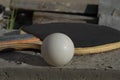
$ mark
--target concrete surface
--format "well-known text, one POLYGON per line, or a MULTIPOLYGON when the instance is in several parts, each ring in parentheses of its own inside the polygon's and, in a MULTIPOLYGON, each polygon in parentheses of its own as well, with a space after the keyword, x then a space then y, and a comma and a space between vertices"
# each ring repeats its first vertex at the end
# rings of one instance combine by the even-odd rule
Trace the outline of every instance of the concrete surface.
POLYGON ((0 54, 0 80, 120 80, 120 49, 112 51, 105 53, 98 54, 92 55, 74 56, 70 63, 62 67, 53 67, 47 64, 43 59, 40 54, 40 53, 28 51, 20 51, 3 53, 2 51, 0 54))
POLYGON ((116 10, 120 10, 120 6, 119 3, 120 5, 120 0, 99 0, 99 9, 98 14, 101 14, 112 15, 112 13, 116 10))
POLYGON ((115 29, 120 30, 120 22, 119 24, 120 20, 120 4, 119 6, 120 0, 99 0, 99 7, 98 11, 99 21, 99 25, 103 25, 111 27, 115 29))
POLYGON ((116 16, 104 15, 100 15, 99 20, 99 24, 102 25, 108 26, 112 28, 116 29, 120 31, 120 17, 116 16))
POLYGON ((9 7, 10 5, 11 0, 0 0, 0 5, 2 5, 6 7, 9 7))

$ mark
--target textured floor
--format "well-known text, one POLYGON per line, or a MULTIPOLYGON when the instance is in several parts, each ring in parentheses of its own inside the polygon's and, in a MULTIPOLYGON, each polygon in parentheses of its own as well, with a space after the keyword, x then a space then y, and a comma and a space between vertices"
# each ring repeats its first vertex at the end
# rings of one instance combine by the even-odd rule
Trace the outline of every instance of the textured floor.
MULTIPOLYGON (((86 69, 108 69, 119 70, 120 68, 120 49, 112 51, 106 53, 96 54, 94 55, 74 56, 70 63, 63 67, 61 68, 71 68, 86 69)), ((53 66, 49 66, 43 59, 40 54, 41 53, 37 53, 30 51, 18 51, 14 52, 10 52, 4 53, 0 53, 0 67, 42 67, 40 68, 44 67, 42 68, 47 67, 51 67, 53 66)))
POLYGON ((53 67, 47 64, 40 55, 40 53, 37 53, 29 51, 21 51, 4 53, 0 53, 0 80, 120 80, 120 48, 119 50, 115 50, 110 52, 100 54, 90 55, 78 56, 74 56, 70 63, 62 67, 53 67))

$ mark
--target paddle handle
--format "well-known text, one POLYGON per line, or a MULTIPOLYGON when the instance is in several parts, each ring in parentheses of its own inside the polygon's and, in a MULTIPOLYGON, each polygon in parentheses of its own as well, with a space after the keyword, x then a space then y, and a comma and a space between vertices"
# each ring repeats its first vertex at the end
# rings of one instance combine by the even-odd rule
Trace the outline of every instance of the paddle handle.
POLYGON ((33 38, 19 40, 3 41, 0 41, 0 51, 2 51, 8 49, 22 50, 23 49, 39 49, 40 51, 40 45, 42 41, 38 38, 34 37, 31 37, 33 38))
POLYGON ((41 45, 40 44, 28 43, 21 43, 23 44, 15 43, 17 44, 7 45, 0 46, 0 51, 9 50, 9 49, 12 50, 10 49, 15 50, 26 50, 26 49, 39 50, 40 52, 41 45))

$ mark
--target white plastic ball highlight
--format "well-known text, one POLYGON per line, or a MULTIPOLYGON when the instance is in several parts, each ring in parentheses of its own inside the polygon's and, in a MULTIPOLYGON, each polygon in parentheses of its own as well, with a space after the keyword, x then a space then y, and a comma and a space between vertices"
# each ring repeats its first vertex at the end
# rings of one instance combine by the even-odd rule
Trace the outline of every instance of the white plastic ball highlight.
POLYGON ((41 53, 45 61, 49 64, 55 66, 63 66, 67 64, 68 63, 70 62, 68 61, 72 61, 71 60, 74 55, 74 45, 72 41, 67 35, 60 33, 54 33, 52 34, 51 34, 45 38, 42 44, 41 49, 41 53))

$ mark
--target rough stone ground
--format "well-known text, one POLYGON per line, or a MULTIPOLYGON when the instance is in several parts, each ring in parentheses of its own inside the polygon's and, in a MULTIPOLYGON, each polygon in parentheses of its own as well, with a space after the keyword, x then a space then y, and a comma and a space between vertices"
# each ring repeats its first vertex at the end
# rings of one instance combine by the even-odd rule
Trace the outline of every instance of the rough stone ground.
MULTIPOLYGON (((70 63, 63 67, 59 67, 62 68, 70 68, 85 69, 105 69, 120 70, 120 49, 116 50, 104 53, 99 54, 89 55, 74 56, 74 57, 70 63)), ((26 67, 40 67, 38 68, 51 67, 49 68, 53 67, 49 65, 45 62, 40 54, 40 53, 29 51, 17 51, 13 52, 4 52, 6 53, 2 52, 0 54, 0 68, 3 67, 17 67, 21 68, 26 67)))
POLYGON ((119 10, 120 7, 119 2, 120 4, 120 0, 113 0, 115 1, 111 0, 99 0, 99 7, 98 11, 99 19, 99 25, 105 25, 115 29, 120 30, 120 22, 119 24, 120 20, 120 8, 119 10))
MULTIPOLYGON (((0 80, 120 80, 120 49, 119 49, 108 52, 99 54, 92 55, 88 55, 74 56, 70 63, 65 66, 61 67, 53 67, 47 64, 43 59, 40 54, 40 53, 29 51, 24 51, 6 52, 7 53, 1 52, 0 55, 0 80)), ((4 32, 0 31, 1 34, 4 32)), ((5 34, 7 33, 4 30, 5 34)))
POLYGON ((40 55, 40 53, 37 53, 29 51, 18 51, 14 52, 0 53, 0 80, 120 80, 120 49, 112 51, 105 53, 92 55, 74 56, 70 63, 65 66, 61 67, 53 67, 47 64, 40 55))

